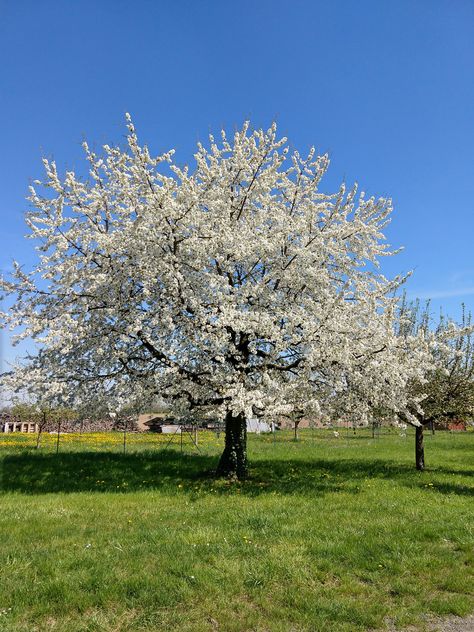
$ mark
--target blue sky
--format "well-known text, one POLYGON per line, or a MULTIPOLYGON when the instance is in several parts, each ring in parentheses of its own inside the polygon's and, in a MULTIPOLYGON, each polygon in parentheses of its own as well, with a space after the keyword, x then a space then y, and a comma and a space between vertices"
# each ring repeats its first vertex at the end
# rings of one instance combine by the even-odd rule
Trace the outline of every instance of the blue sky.
MULTIPOLYGON (((474 308, 474 261, 472 256, 474 196, 474 2, 470 0, 376 0, 288 1, 274 0, 128 1, 0 0, 0 111, 2 130, 0 161, 0 269, 9 270, 12 258, 28 263, 33 260, 32 243, 24 239, 23 213, 29 180, 42 175, 41 156, 54 157, 62 168, 81 168, 81 141, 86 137, 93 146, 124 140, 124 112, 130 111, 142 140, 157 152, 174 147, 182 164, 190 160, 196 142, 222 126, 231 129, 249 117, 254 126, 268 126, 275 118, 281 131, 302 151, 314 143, 320 152, 329 151, 332 163, 323 188, 331 191, 343 179, 350 184, 356 179, 368 193, 392 196, 396 207, 388 235, 392 244, 406 246, 403 253, 385 262, 386 274, 415 270, 406 288, 411 296, 433 297, 433 306, 458 316, 461 301, 474 308)), ((4 332, 3 363, 15 355, 4 332)))

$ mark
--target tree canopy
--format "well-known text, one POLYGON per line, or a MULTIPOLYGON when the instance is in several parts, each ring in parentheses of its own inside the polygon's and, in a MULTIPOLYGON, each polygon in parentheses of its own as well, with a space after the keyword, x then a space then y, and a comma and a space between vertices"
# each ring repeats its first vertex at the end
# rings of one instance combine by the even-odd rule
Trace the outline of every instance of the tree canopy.
POLYGON ((122 404, 159 395, 171 405, 175 415, 205 414, 226 419, 228 440, 221 464, 221 472, 246 474, 245 423, 249 417, 272 417, 304 408, 306 412, 330 415, 351 414, 363 420, 377 405, 401 412, 415 423, 418 397, 405 388, 409 382, 422 381, 429 357, 425 335, 397 336, 395 291, 404 278, 386 279, 379 271, 380 258, 394 254, 382 234, 392 211, 391 199, 370 197, 343 183, 335 193, 323 193, 319 185, 329 165, 328 155, 318 155, 313 147, 304 157, 277 136, 276 124, 265 130, 252 130, 247 122, 229 138, 223 130, 219 141, 211 136, 208 147, 198 144, 194 167, 178 166, 171 151, 155 157, 140 143, 129 116, 126 148, 107 146, 97 155, 84 143, 89 174, 85 179, 69 170, 61 176, 54 162, 44 160, 46 177, 33 183, 29 198, 32 208, 25 217, 39 255, 37 266, 28 273, 17 263, 11 277, 2 281, 4 291, 16 294, 16 302, 2 320, 11 327, 21 327, 18 339, 31 336, 40 344, 40 352, 15 372, 16 383, 39 380, 55 393, 86 397, 89 391, 122 404))

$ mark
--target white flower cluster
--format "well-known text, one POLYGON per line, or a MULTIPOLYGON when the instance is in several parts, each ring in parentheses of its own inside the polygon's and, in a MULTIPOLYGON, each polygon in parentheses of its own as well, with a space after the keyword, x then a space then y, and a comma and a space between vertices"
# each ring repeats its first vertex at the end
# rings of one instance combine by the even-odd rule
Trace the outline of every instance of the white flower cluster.
POLYGON ((329 165, 328 155, 318 156, 313 148, 306 157, 290 152, 285 139, 278 139, 275 126, 254 132, 247 123, 229 139, 223 131, 220 143, 211 136, 209 149, 199 144, 194 169, 177 167, 170 151, 154 159, 140 143, 128 116, 128 149, 106 146, 100 157, 84 145, 90 176, 86 181, 70 171, 61 177, 54 162, 44 160, 46 178, 31 188, 30 199, 33 209, 25 218, 39 254, 38 266, 28 274, 17 264, 10 279, 2 280, 3 290, 16 295, 16 302, 3 319, 5 325, 22 331, 16 338, 34 337, 42 351, 8 379, 18 387, 36 383, 36 389, 55 389, 81 401, 110 397, 117 406, 160 394, 183 416, 194 410, 217 415, 229 412, 271 417, 285 412, 354 416, 366 420, 374 408, 382 406, 409 416, 413 407, 406 384, 422 379, 430 360, 427 337, 397 335, 394 291, 405 279, 386 280, 378 271, 380 257, 393 254, 382 235, 393 207, 389 199, 369 197, 343 185, 333 194, 321 193, 320 182, 329 165))

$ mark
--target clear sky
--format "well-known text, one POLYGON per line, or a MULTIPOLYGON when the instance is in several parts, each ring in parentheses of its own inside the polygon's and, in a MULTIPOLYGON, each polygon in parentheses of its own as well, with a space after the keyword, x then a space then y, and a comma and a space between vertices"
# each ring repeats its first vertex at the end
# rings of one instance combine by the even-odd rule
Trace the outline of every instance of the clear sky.
MULTIPOLYGON (((254 126, 267 126, 275 119, 281 132, 301 151, 314 144, 320 152, 330 152, 332 163, 323 190, 356 180, 369 193, 394 197, 395 211, 388 235, 392 244, 405 246, 405 252, 385 262, 386 274, 415 270, 407 286, 410 296, 433 297, 433 305, 457 316, 461 301, 474 308, 473 212, 474 208, 474 0, 328 0, 148 0, 0 0, 0 116, 2 133, 0 159, 0 269, 10 269, 12 257, 26 263, 33 261, 32 243, 24 239, 25 230, 22 219, 29 180, 42 175, 41 156, 54 157, 60 167, 80 169, 82 139, 87 138, 91 145, 123 142, 125 111, 131 112, 141 139, 157 152, 174 147, 182 164, 190 160, 196 142, 222 126, 231 129, 249 117, 254 126)), ((3 362, 17 354, 3 333, 3 362)))

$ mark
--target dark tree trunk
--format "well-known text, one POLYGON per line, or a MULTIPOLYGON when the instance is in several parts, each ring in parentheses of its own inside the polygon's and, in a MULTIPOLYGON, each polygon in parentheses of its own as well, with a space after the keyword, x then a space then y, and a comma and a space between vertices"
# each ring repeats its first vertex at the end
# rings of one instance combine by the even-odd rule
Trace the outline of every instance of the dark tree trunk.
POLYGON ((423 471, 425 467, 424 456, 423 431, 423 425, 415 427, 416 434, 415 435, 415 451, 416 469, 422 471, 423 471))
POLYGON ((42 425, 39 424, 38 426, 38 430, 36 444, 36 449, 38 449, 40 448, 40 444, 42 432, 42 425))
POLYGON ((38 425, 38 431, 36 445, 36 449, 40 449, 40 443, 43 429, 46 425, 46 414, 47 413, 43 412, 41 421, 38 425))
POLYGON ((220 458, 216 473, 219 476, 235 477, 239 479, 245 479, 248 473, 247 456, 247 429, 245 416, 241 414, 234 417, 231 412, 228 412, 225 419, 225 445, 224 450, 220 458))
POLYGON ((294 423, 294 440, 295 442, 298 441, 298 432, 299 420, 295 420, 294 423))

